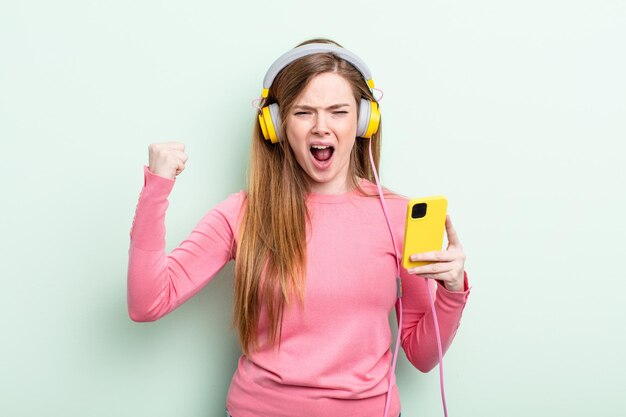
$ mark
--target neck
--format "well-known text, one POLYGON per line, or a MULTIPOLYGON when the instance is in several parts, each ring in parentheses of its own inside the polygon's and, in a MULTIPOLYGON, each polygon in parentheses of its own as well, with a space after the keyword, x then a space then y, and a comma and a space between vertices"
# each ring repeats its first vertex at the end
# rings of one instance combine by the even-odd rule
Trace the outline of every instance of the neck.
POLYGON ((342 178, 337 178, 331 181, 323 183, 320 183, 312 181, 309 182, 309 188, 310 192, 318 194, 342 194, 348 192, 352 190, 352 185, 350 180, 348 176, 342 178))

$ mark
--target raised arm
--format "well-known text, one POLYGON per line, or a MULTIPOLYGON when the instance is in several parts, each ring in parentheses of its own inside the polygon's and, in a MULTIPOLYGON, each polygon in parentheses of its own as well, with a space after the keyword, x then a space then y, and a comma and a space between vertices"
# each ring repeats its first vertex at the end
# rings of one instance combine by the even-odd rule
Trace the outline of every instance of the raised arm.
POLYGON ((168 197, 176 180, 152 173, 149 166, 144 166, 144 185, 140 193, 130 234, 130 241, 127 283, 128 309, 130 318, 135 321, 154 321, 175 309, 202 289, 219 271, 229 260, 234 258, 236 220, 244 198, 243 192, 233 194, 205 215, 182 243, 167 255, 165 249, 165 215, 168 205, 168 197))

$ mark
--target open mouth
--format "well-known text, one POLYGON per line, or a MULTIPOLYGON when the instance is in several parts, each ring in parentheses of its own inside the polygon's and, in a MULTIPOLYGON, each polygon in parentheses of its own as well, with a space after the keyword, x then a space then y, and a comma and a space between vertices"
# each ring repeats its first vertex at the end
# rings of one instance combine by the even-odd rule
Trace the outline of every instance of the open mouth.
POLYGON ((314 145, 310 147, 310 151, 315 159, 318 161, 323 162, 329 160, 332 156, 335 149, 331 146, 326 146, 314 145))

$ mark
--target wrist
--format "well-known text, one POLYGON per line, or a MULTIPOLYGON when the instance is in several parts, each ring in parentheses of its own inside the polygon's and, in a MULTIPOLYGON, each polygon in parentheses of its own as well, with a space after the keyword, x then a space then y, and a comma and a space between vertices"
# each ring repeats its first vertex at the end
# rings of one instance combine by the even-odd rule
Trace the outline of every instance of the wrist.
POLYGON ((467 282, 466 273, 467 272, 463 271, 463 275, 461 276, 460 280, 457 280, 453 283, 449 283, 445 281, 440 281, 440 282, 448 291, 455 292, 465 292, 467 289, 467 282))
POLYGON ((440 281, 443 285, 446 290, 453 292, 463 292, 464 290, 464 286, 463 282, 457 283, 449 283, 444 281, 440 281))
POLYGON ((458 285, 453 286, 446 284, 444 284, 444 286, 448 291, 455 292, 463 292, 463 287, 462 285, 458 286, 458 285))

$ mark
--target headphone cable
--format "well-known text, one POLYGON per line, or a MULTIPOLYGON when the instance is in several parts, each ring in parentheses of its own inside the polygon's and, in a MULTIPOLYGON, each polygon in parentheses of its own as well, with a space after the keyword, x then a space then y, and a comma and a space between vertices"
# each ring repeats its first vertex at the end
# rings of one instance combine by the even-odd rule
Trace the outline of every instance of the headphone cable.
MULTIPOLYGON (((384 417, 388 417, 388 412, 390 404, 390 398, 392 389, 395 382, 395 370, 397 363, 397 358, 399 350, 400 336, 402 329, 403 317, 402 294, 402 288, 400 274, 400 259, 394 236, 387 212, 382 189, 374 162, 372 150, 372 140, 370 137, 369 142, 369 150, 370 162, 377 186, 382 207, 388 228, 391 235, 396 260, 397 272, 397 291, 399 311, 398 328, 392 363, 389 373, 389 382, 384 412, 384 417)), ((445 417, 448 417, 445 397, 443 369, 443 359, 442 346, 437 315, 429 286, 428 279, 424 279, 434 321, 438 349, 440 381, 440 386, 443 408, 445 417)))

